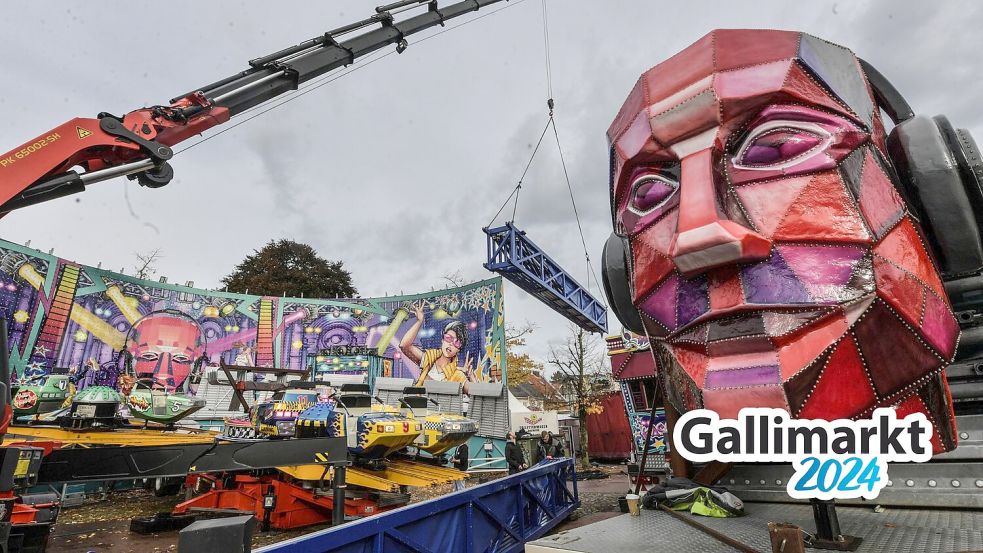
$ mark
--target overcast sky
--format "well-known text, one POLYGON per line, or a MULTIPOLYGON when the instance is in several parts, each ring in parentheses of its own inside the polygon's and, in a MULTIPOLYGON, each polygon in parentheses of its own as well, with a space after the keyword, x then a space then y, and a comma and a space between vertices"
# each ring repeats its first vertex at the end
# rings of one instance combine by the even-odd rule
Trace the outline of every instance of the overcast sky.
MULTIPOLYGON (((87 192, 7 215, 0 223, 1 237, 81 262, 133 273, 134 253, 161 248, 159 273, 174 281, 212 289, 243 257, 273 238, 285 237, 312 244, 325 258, 343 260, 362 296, 417 292, 446 284, 441 276, 458 271, 468 279, 486 279, 484 235, 481 231, 513 187, 544 124, 546 89, 540 0, 511 1, 508 9, 417 45, 419 34, 401 56, 391 55, 175 157, 176 179, 165 188, 150 191, 122 178, 94 185, 87 192)), ((983 113, 978 109, 983 46, 978 2, 702 2, 550 0, 550 31, 556 119, 592 258, 596 259, 610 230, 605 130, 640 73, 716 28, 775 28, 805 31, 855 50, 894 82, 919 113, 946 113, 954 123, 983 138, 983 113)), ((4 2, 5 16, 0 21, 0 51, 5 51, 0 109, 0 151, 6 151, 74 117, 106 111, 119 115, 142 106, 165 103, 169 98, 244 69, 247 61, 372 14, 376 3, 368 1, 172 2, 4 2)), ((547 142, 527 177, 515 221, 583 283, 587 279, 583 253, 554 144, 547 142)), ((508 321, 532 321, 540 328, 531 338, 531 353, 544 358, 550 342, 563 341, 568 324, 558 315, 509 284, 506 293, 508 321)))

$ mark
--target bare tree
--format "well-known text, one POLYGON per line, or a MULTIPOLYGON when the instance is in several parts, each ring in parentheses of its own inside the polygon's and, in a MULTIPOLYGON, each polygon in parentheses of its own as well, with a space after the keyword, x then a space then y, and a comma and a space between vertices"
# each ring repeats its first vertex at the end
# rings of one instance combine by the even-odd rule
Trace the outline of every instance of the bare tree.
POLYGON ((602 399, 609 391, 612 377, 604 362, 605 358, 604 352, 595 337, 580 327, 571 326, 569 336, 563 346, 550 348, 548 364, 558 370, 552 380, 558 385, 572 412, 576 414, 579 422, 580 448, 577 461, 582 467, 589 467, 587 423, 588 415, 602 411, 602 399))
POLYGON ((156 264, 163 256, 159 247, 149 252, 144 253, 138 252, 134 252, 137 262, 134 266, 135 271, 134 276, 139 279, 146 279, 152 277, 156 274, 157 270, 156 264))
POLYGON ((525 336, 530 334, 538 328, 533 322, 526 320, 523 324, 519 325, 511 323, 506 324, 505 329, 505 336, 506 340, 525 340, 525 336))
POLYGON ((443 281, 445 281, 451 285, 449 286, 455 288, 463 286, 467 284, 467 279, 463 277, 462 271, 459 269, 450 273, 446 273, 441 277, 443 281))

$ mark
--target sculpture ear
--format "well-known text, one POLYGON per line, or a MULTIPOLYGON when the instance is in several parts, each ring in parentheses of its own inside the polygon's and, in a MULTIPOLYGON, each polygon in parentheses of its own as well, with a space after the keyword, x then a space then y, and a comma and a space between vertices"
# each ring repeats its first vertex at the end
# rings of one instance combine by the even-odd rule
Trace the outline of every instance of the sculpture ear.
POLYGON ((983 269, 983 245, 981 241, 980 228, 983 221, 983 161, 976 143, 966 129, 955 129, 945 116, 934 117, 916 116, 900 123, 892 129, 887 141, 888 151, 910 204, 909 209, 919 220, 931 249, 944 277, 948 277, 977 272, 983 269))
POLYGON ((612 232, 603 249, 602 280, 604 289, 609 305, 622 325, 627 329, 637 334, 644 334, 644 328, 640 317, 633 304, 630 286, 628 264, 628 247, 626 239, 612 232))

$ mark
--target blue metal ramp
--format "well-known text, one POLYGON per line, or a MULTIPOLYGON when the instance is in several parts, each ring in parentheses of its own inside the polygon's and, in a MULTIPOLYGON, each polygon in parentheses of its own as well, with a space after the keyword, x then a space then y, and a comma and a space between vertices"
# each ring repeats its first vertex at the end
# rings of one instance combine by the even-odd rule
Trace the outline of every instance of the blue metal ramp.
POLYGON ((519 553, 527 542, 540 537, 562 521, 580 505, 572 459, 557 459, 511 476, 448 495, 262 548, 255 553, 414 553, 519 553))
POLYGON ((510 222, 500 227, 483 229, 487 236, 487 261, 484 265, 487 269, 498 273, 582 328, 591 332, 607 333, 607 309, 567 272, 510 222))

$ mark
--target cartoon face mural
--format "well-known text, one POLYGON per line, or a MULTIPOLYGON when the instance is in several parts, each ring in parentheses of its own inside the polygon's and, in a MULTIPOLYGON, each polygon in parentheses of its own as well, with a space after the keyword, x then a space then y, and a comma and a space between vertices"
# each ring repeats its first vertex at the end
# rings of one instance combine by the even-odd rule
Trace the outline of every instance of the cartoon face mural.
POLYGON ((883 124, 865 74, 851 51, 805 34, 777 31, 716 30, 641 76, 610 128, 613 225, 625 243, 631 299, 650 338, 672 356, 666 368, 668 399, 680 411, 703 407, 734 418, 741 407, 779 407, 801 418, 862 418, 878 407, 897 406, 900 415, 923 411, 935 425, 934 450, 949 450, 955 445, 951 400, 941 370, 953 357, 959 329, 917 223, 908 213, 887 157, 883 124))
POLYGON ((198 324, 190 318, 177 313, 157 312, 149 315, 137 321, 130 332, 129 350, 133 357, 133 367, 138 378, 152 378, 155 385, 170 391, 180 387, 187 378, 196 359, 203 353, 203 340, 198 324))

